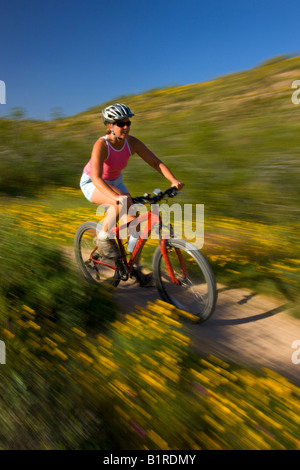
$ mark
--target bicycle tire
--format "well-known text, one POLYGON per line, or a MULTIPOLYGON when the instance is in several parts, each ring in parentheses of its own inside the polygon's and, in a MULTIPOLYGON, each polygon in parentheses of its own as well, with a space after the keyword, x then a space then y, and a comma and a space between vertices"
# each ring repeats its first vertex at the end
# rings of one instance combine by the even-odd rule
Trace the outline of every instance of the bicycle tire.
MULTIPOLYGON (((86 280, 91 283, 99 285, 105 285, 111 287, 117 287, 120 281, 118 271, 111 270, 110 268, 105 269, 105 267, 94 262, 91 258, 91 254, 96 247, 97 229, 97 222, 91 221, 86 221, 77 229, 74 240, 75 259, 80 270, 86 280)), ((110 265, 114 263, 114 260, 109 260, 110 265)))
POLYGON ((214 312, 217 300, 217 291, 215 278, 211 268, 207 260, 201 252, 192 244, 183 240, 177 239, 168 239, 167 244, 169 253, 168 256, 177 279, 182 278, 180 286, 172 283, 159 245, 156 249, 153 258, 153 276, 159 293, 162 299, 180 309, 188 312, 198 317, 198 322, 201 323, 207 320, 214 312), (181 271, 179 274, 180 264, 177 255, 176 249, 180 250, 181 256, 185 258, 185 263, 189 277, 182 277, 181 271), (190 273, 192 272, 194 280, 192 282, 190 273), (203 281, 196 285, 195 280, 203 281))

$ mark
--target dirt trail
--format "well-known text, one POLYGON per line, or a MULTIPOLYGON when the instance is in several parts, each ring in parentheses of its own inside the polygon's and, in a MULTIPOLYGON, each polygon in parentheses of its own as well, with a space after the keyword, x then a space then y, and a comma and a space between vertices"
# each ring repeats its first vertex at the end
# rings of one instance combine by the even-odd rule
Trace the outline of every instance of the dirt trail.
MULTIPOLYGON (((207 354, 213 354, 238 364, 244 364, 260 368, 266 367, 281 374, 300 387, 300 364, 293 364, 292 355, 296 350, 292 348, 293 341, 300 340, 300 320, 291 317, 285 310, 285 306, 268 298, 251 292, 245 289, 229 289, 218 285, 218 303, 214 314, 204 324, 190 324, 185 321, 182 322, 185 333, 189 335, 192 341, 193 348, 200 353, 207 354)), ((145 306, 148 301, 154 302, 159 297, 155 288, 141 288, 136 284, 130 281, 119 285, 114 295, 121 309, 128 312, 133 310, 136 305, 145 306)), ((300 353, 296 356, 300 359, 300 353)))
MULTIPOLYGON (((300 361, 300 350, 298 355, 292 345, 296 340, 300 340, 300 320, 294 318, 289 315, 284 304, 245 289, 229 289, 223 286, 218 286, 218 300, 216 309, 213 315, 204 324, 189 324, 186 320, 182 322, 184 332, 189 335, 192 341, 192 347, 200 354, 212 354, 231 361, 237 364, 246 365, 261 368, 266 367, 281 374, 300 387, 300 364, 294 364, 292 360, 293 352, 300 361)), ((146 306, 148 302, 154 302, 160 298, 156 288, 141 288, 134 281, 130 280, 126 282, 121 282, 115 291, 114 296, 121 309, 126 312, 133 311, 136 305, 146 306)), ((65 250, 70 259, 74 262, 73 251, 65 250)))

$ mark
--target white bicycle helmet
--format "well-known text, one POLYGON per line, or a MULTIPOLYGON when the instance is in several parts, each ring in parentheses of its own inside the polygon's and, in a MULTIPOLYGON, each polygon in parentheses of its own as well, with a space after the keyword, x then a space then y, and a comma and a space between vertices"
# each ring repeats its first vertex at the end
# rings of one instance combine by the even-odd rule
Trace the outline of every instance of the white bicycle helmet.
POLYGON ((129 107, 123 104, 121 104, 117 103, 109 106, 103 110, 102 109, 102 114, 103 120, 105 125, 109 123, 114 123, 117 121, 134 116, 129 107))

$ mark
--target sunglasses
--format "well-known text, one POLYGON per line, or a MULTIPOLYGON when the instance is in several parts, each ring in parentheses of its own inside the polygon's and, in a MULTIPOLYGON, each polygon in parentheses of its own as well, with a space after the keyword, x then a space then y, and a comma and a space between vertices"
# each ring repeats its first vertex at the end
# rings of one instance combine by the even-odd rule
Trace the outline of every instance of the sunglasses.
POLYGON ((125 122, 117 122, 114 124, 120 128, 124 128, 122 127, 128 126, 128 128, 131 124, 131 121, 129 120, 125 122))

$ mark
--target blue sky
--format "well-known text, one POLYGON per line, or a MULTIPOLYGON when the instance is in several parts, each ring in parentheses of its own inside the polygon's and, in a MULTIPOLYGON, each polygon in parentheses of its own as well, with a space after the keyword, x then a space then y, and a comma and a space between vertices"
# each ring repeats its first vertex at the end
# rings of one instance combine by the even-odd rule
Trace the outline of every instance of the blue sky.
POLYGON ((13 107, 24 107, 29 117, 37 119, 48 119, 53 108, 60 107, 66 117, 107 101, 114 101, 121 95, 140 93, 148 89, 202 82, 229 73, 248 69, 273 56, 284 54, 299 54, 299 2, 276 0, 116 0, 109 1, 94 0, 0 0, 0 79, 6 84, 6 104, 0 104, 0 116, 7 115, 13 107))

